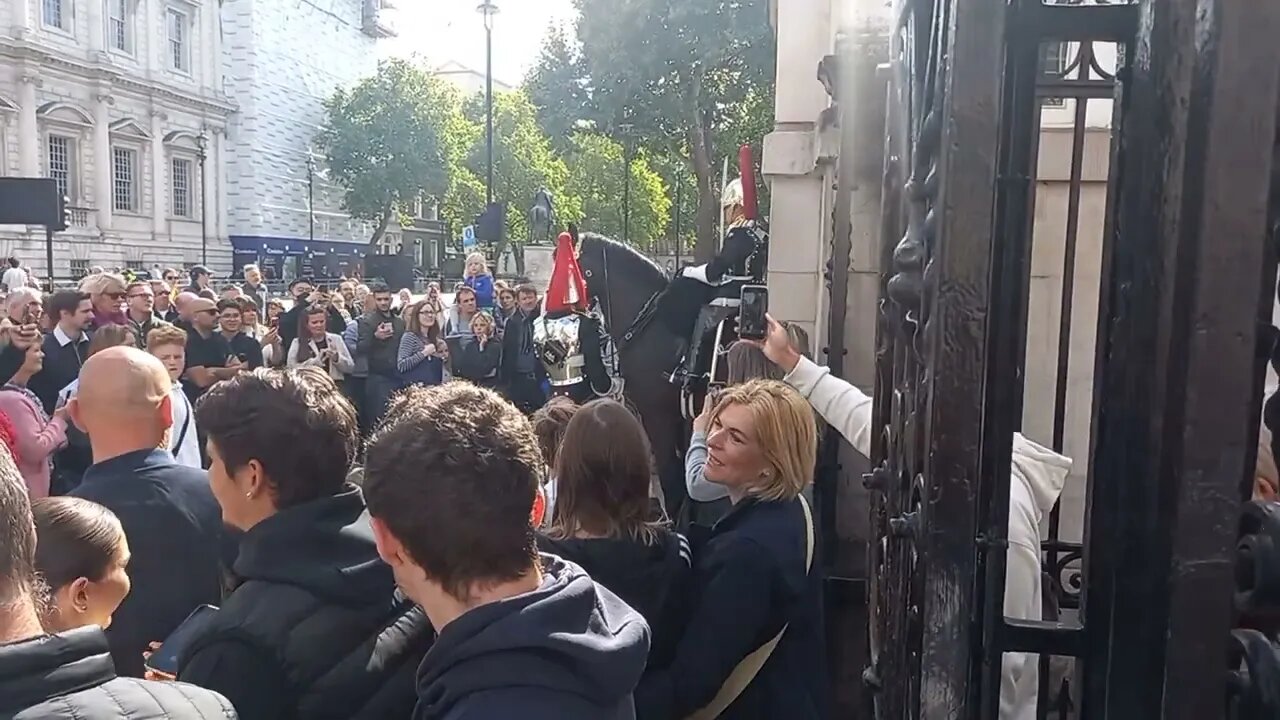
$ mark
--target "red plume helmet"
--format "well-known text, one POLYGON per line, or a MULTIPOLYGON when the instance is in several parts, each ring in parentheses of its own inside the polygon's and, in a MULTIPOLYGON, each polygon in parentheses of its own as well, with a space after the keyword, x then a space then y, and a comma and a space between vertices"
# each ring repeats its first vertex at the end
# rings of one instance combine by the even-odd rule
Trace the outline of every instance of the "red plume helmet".
POLYGON ((544 302, 544 311, 549 314, 575 309, 586 310, 588 296, 586 283, 578 264, 572 234, 565 232, 558 235, 557 248, 554 255, 554 263, 544 302))

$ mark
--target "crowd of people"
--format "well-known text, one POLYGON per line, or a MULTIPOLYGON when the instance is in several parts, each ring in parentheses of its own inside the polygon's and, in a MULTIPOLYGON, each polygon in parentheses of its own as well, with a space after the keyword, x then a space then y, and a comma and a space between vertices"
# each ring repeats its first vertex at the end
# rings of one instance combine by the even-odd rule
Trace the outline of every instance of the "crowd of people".
MULTIPOLYGON (((341 718, 639 718, 827 716, 820 581, 815 562, 815 526, 805 495, 814 475, 817 441, 816 412, 778 371, 741 371, 699 418, 700 482, 723 488, 726 499, 692 531, 677 532, 653 494, 654 458, 642 424, 630 408, 611 399, 547 401, 525 323, 539 304, 538 288, 493 282, 480 261, 446 307, 438 286, 419 299, 394 297, 386 286, 343 283, 332 294, 295 280, 289 303, 274 301, 250 267, 243 285, 214 291, 203 267, 188 271, 189 286, 101 273, 46 296, 27 286, 8 292, 0 325, 0 533, 0 717, 341 718), (188 633, 170 669, 153 660, 179 628, 188 633)), ((767 345, 745 345, 732 362, 771 368, 767 345)), ((808 342, 779 326, 772 341, 796 348, 808 342)))

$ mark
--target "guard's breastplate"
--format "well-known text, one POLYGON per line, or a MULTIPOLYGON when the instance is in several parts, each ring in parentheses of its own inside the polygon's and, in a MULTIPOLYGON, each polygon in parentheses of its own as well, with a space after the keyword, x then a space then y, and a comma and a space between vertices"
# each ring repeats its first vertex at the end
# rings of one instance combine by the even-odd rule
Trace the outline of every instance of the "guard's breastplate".
POLYGON ((585 379, 585 361, 582 353, 579 336, 579 317, 574 313, 562 317, 550 319, 544 316, 538 317, 533 324, 533 341, 539 358, 546 370, 550 384, 554 386, 572 385, 581 382, 585 379))

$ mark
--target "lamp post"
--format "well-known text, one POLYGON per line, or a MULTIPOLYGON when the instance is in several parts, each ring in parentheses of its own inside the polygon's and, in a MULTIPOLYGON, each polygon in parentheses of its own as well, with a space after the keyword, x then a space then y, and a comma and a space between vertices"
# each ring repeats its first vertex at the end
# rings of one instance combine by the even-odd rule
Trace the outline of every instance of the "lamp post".
POLYGON ((206 190, 207 178, 206 166, 208 137, 206 131, 203 127, 196 139, 197 147, 197 157, 200 169, 201 237, 201 265, 208 267, 207 252, 207 217, 208 195, 206 190))
POLYGON ((486 146, 487 168, 486 193, 486 208, 494 202, 494 149, 492 42, 493 17, 499 12, 498 6, 491 0, 486 0, 477 7, 477 11, 483 15, 486 35, 486 88, 485 92, 486 114, 486 146))
POLYGON ((308 150, 307 161, 308 198, 307 209, 308 207, 309 230, 309 241, 314 242, 315 238, 314 225, 314 183, 315 167, 313 155, 308 150))
POLYGON ((629 123, 619 124, 619 129, 623 136, 623 242, 629 245, 630 201, 631 136, 633 125, 629 123))

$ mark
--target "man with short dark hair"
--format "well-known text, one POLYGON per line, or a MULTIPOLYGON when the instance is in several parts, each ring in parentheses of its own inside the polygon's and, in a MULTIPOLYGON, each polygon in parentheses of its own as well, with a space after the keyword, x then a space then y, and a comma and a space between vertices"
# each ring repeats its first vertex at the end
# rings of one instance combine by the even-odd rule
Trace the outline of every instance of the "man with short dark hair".
POLYGON ((183 683, 163 683, 118 677, 108 654, 108 642, 101 627, 92 625, 52 635, 41 629, 37 598, 41 582, 35 567, 36 530, 26 486, 7 452, 0 448, 0 717, 16 720, 114 720, 142 716, 175 720, 234 720, 235 712, 227 700, 211 691, 183 683))
POLYGON ((256 369, 263 366, 263 356, 261 343, 242 332, 243 311, 240 299, 224 299, 218 303, 220 335, 227 344, 231 355, 237 358, 247 370, 256 369))
POLYGON ((88 329, 93 320, 93 311, 90 296, 77 290, 63 290, 53 293, 48 299, 48 312, 55 325, 52 331, 46 334, 43 343, 44 361, 42 369, 28 381, 28 388, 41 400, 46 412, 51 413, 55 410, 58 393, 79 375, 83 362, 87 358, 90 335, 88 329))
POLYGON ((416 720, 503 718, 607 720, 635 717, 631 694, 646 665, 650 630, 641 616, 574 565, 536 551, 535 526, 541 521, 539 486, 542 458, 528 419, 492 391, 462 382, 427 388, 416 386, 396 397, 366 451, 365 493, 380 554, 392 568, 402 590, 423 607, 439 635, 418 670, 416 720))
POLYGON ((205 471, 177 464, 165 441, 173 424, 171 380, 161 361, 139 349, 117 346, 100 351, 84 364, 78 391, 67 407, 74 424, 89 436, 94 462, 72 494, 104 505, 119 517, 132 551, 128 570, 136 589, 121 604, 107 633, 118 671, 137 678, 143 675, 143 653, 151 642, 164 640, 200 604, 218 605, 221 598, 221 551, 225 540, 220 509, 210 490, 205 471))
POLYGON ((472 288, 465 286, 456 289, 453 306, 446 310, 441 332, 459 347, 474 339, 474 334, 471 329, 471 321, 479 311, 477 305, 477 295, 472 288))
POLYGON ((404 323, 399 314, 391 312, 391 291, 385 284, 375 283, 369 289, 376 305, 374 310, 361 316, 357 321, 357 356, 367 359, 368 375, 366 382, 366 411, 370 427, 375 426, 384 413, 387 402, 400 385, 397 363, 400 340, 404 332, 404 323))
POLYGON ((422 610, 397 592, 392 570, 379 559, 362 493, 346 480, 359 441, 355 412, 326 373, 316 367, 243 373, 206 393, 197 411, 198 425, 207 431, 211 485, 226 523, 243 533, 233 571, 239 587, 224 600, 219 612, 179 660, 178 678, 225 694, 244 718, 406 718, 415 704, 413 670, 430 646, 432 629, 422 610))
POLYGON ((522 284, 516 290, 517 305, 507 323, 503 339, 502 377, 508 398, 525 413, 531 415, 543 406, 546 398, 541 385, 546 377, 545 369, 537 355, 533 340, 533 324, 539 313, 537 289, 530 284, 522 284))

